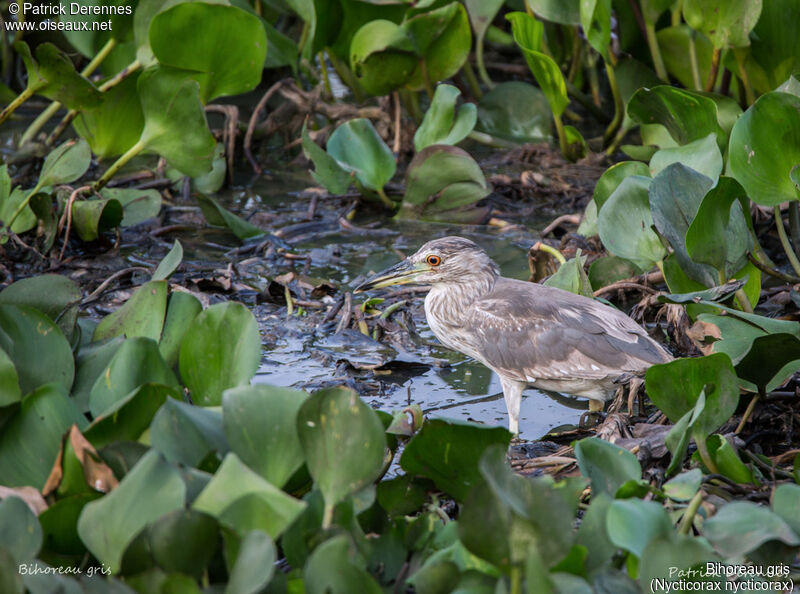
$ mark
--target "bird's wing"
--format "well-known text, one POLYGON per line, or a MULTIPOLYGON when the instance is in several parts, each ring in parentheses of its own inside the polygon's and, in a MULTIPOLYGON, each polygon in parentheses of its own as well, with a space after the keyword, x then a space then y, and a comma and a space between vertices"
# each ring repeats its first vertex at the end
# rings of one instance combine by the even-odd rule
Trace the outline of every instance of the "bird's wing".
POLYGON ((640 372, 652 364, 665 362, 670 359, 661 347, 647 336, 646 332, 627 316, 615 309, 590 299, 540 285, 502 279, 506 281, 484 298, 473 303, 468 314, 478 344, 473 345, 485 364, 520 380, 545 379, 562 380, 568 378, 592 380, 615 377, 626 372, 640 372))

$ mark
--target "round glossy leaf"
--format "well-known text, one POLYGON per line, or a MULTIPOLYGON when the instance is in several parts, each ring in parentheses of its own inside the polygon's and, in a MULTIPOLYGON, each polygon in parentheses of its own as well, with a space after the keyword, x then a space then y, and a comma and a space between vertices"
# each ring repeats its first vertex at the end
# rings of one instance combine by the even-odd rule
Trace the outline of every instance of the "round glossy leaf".
POLYGON ((343 388, 319 390, 304 401, 297 414, 297 430, 309 472, 323 495, 327 505, 332 506, 377 480, 383 466, 386 443, 383 425, 377 415, 354 391, 343 388))
POLYGON ((314 165, 314 171, 311 172, 312 177, 321 185, 332 194, 336 195, 340 195, 345 193, 351 184, 352 178, 348 172, 341 168, 334 158, 312 140, 308 134, 306 121, 303 126, 302 135, 302 145, 304 154, 314 165))
POLYGON ((643 501, 635 498, 613 501, 608 510, 606 525, 611 542, 615 545, 628 551, 641 558, 644 550, 649 542, 655 537, 667 534, 672 531, 672 523, 667 513, 659 503, 652 501, 643 501))
MULTIPOLYGON (((121 188, 105 188, 100 192, 104 198, 118 202, 122 207, 122 216, 119 226, 124 227, 130 227, 157 216, 161 208, 161 194, 155 190, 141 190, 121 188)), ((160 280, 156 278, 152 280, 160 280)))
POLYGON ((327 151, 338 163, 343 169, 354 173, 358 181, 365 187, 372 190, 380 190, 394 175, 396 168, 396 164, 390 149, 380 137, 370 121, 366 119, 360 118, 347 121, 338 127, 333 133, 327 143, 327 151))
POLYGON ((129 299, 118 309, 104 318, 97 326, 93 334, 92 340, 96 342, 105 339, 123 335, 129 337, 146 337, 158 341, 161 335, 166 311, 167 289, 167 281, 151 281, 139 287, 129 299))
POLYGON ((14 282, 0 292, 0 304, 22 305, 32 307, 44 313, 59 326, 65 336, 72 336, 75 326, 78 310, 77 305, 81 298, 81 292, 75 282, 65 276, 54 274, 44 274, 14 282))
POLYGON ((221 411, 217 408, 212 409, 192 405, 179 400, 167 399, 155 415, 150 426, 150 438, 153 448, 158 450, 170 461, 179 462, 188 466, 198 466, 212 451, 216 451, 221 459, 227 452, 228 445, 223 432, 221 411))
POLYGON ((641 467, 635 455, 625 449, 598 438, 586 438, 574 444, 575 453, 581 473, 590 479, 593 493, 604 493, 613 497, 621 485, 629 481, 636 481, 641 479, 641 467))
POLYGON ((794 530, 796 534, 800 534, 800 485, 785 483, 778 486, 773 493, 772 502, 773 510, 794 530))
POLYGON ((70 183, 83 175, 89 167, 91 160, 91 151, 87 142, 81 139, 77 141, 71 140, 65 142, 49 153, 43 164, 38 183, 39 187, 70 183))
POLYGON ((276 547, 269 535, 261 531, 253 530, 246 535, 240 543, 236 560, 232 568, 226 590, 226 594, 249 594, 260 591, 269 583, 275 571, 276 547))
POLYGON ((782 83, 794 72, 796 73, 800 59, 800 48, 797 39, 796 29, 790 25, 800 19, 800 5, 792 0, 770 0, 763 4, 761 15, 755 27, 751 41, 751 53, 757 70, 763 71, 764 87, 760 92, 766 92, 775 88, 782 83))
POLYGON ((800 161, 800 97, 788 93, 772 92, 761 96, 737 121, 731 133, 729 148, 728 173, 741 183, 751 199, 760 205, 773 206, 789 200, 800 200, 800 193, 791 179, 790 172, 800 161))
POLYGON ((674 163, 680 163, 713 180, 717 180, 723 170, 723 158, 716 141, 716 135, 711 133, 705 138, 693 141, 681 146, 664 148, 656 151, 650 159, 649 168, 649 176, 655 176, 668 166, 674 163))
MULTIPOLYGON (((710 40, 704 35, 698 35, 692 28, 685 24, 662 28, 657 31, 656 36, 666 69, 670 75, 676 79, 686 88, 694 88, 694 81, 691 64, 688 58, 693 39, 697 61, 697 68, 701 84, 708 79, 712 60, 713 46, 710 40)), ((652 87, 664 82, 660 81, 655 84, 643 86, 652 87)))
POLYGON ((633 277, 640 273, 640 270, 631 262, 615 256, 604 256, 594 261, 589 267, 588 276, 591 286, 599 288, 607 286, 617 281, 633 277))
MULTIPOLYGON (((179 292, 173 292, 169 298, 163 332, 159 345, 159 349, 164 360, 171 369, 178 361, 180 345, 184 336, 202 310, 202 305, 198 299, 189 293, 179 292)), ((168 259, 164 258, 155 272, 158 273, 162 266, 168 259)), ((176 246, 180 244, 176 239, 176 246)), ((169 256, 173 253, 171 249, 169 256)))
POLYGON ((44 486, 60 448, 62 436, 72 424, 85 425, 85 420, 76 409, 63 388, 56 384, 46 384, 24 398, 19 409, 7 420, 0 435, 0 479, 5 486, 31 486, 40 489, 44 486))
POLYGON ((671 499, 678 501, 689 501, 698 491, 702 483, 703 472, 698 468, 693 469, 682 473, 665 483, 663 487, 664 493, 671 499))
POLYGON ((4 407, 19 401, 22 397, 22 393, 20 388, 18 375, 13 362, 1 347, 0 349, 0 407, 4 407))
POLYGON ((299 408, 308 396, 305 392, 278 387, 262 385, 252 385, 226 390, 223 396, 223 423, 225 434, 232 450, 240 457, 242 461, 274 485, 282 487, 303 464, 304 457, 297 431, 296 421, 299 408))
POLYGON ((756 337, 753 341, 748 352, 736 365, 736 371, 739 378, 749 381, 768 392, 774 390, 792 376, 800 367, 800 340, 796 335, 785 333, 776 333, 765 336, 756 337))
POLYGON ((123 207, 117 199, 94 199, 92 200, 81 200, 73 202, 72 209, 73 225, 79 237, 84 241, 95 241, 101 233, 119 226, 123 218, 123 207))
POLYGON ((683 4, 683 16, 687 23, 694 29, 701 32, 710 38, 715 48, 721 49, 746 46, 750 45, 749 35, 759 19, 762 8, 762 0, 686 0, 683 4))
POLYGON ((60 329, 42 312, 27 306, 0 305, 0 347, 14 364, 22 394, 26 394, 45 384, 52 382, 58 383, 65 392, 69 391, 72 385, 74 376, 74 361, 70 346, 60 329))
POLYGON ((139 142, 146 149, 157 153, 162 156, 173 166, 187 175, 194 177, 205 174, 212 169, 215 141, 208 128, 203 107, 199 95, 199 85, 184 71, 163 67, 155 67, 140 74, 137 86, 145 122, 139 142))
POLYGON ((619 186, 626 177, 633 176, 638 176, 649 177, 649 169, 645 164, 638 161, 624 161, 613 165, 606 170, 597 181, 593 194, 593 199, 597 206, 598 211, 602 209, 603 205, 619 186))
POLYGON ((431 104, 414 136, 414 145, 417 152, 433 144, 454 145, 461 141, 471 132, 475 125, 477 117, 476 104, 468 103, 456 110, 456 102, 461 93, 455 86, 440 83, 437 87, 431 104))
POLYGON ((368 93, 375 95, 384 95, 404 85, 417 64, 418 58, 414 56, 412 45, 405 32, 399 25, 388 20, 376 19, 365 24, 354 34, 350 47, 350 64, 359 83, 368 93))
POLYGON ((185 486, 178 471, 155 451, 151 451, 143 456, 113 491, 100 499, 87 504, 81 513, 78 523, 78 533, 92 554, 115 573, 119 570, 124 551, 142 529, 165 514, 181 508, 185 505, 185 486))
POLYGON ((42 529, 36 516, 22 498, 14 496, 8 496, 0 501, 0 540, 18 564, 26 563, 36 557, 42 544, 42 529))
POLYGON ((527 0, 527 3, 534 12, 540 17, 548 21, 564 25, 580 25, 580 0, 527 0))
POLYGON ((200 83, 200 96, 204 103, 221 96, 242 94, 255 88, 260 83, 267 50, 266 35, 258 17, 234 6, 199 2, 183 2, 159 13, 152 20, 149 31, 151 49, 160 63, 164 65, 193 71, 192 77, 200 83))
POLYGON ((218 535, 218 523, 213 517, 195 510, 178 509, 161 517, 149 528, 148 537, 151 554, 158 565, 167 572, 177 572, 197 577, 201 576, 217 547, 218 535))
POLYGON ((92 343, 82 346, 78 351, 76 359, 76 372, 71 395, 82 412, 87 412, 89 408, 88 402, 91 391, 99 376, 107 367, 120 345, 124 342, 125 338, 120 336, 110 340, 92 343))
POLYGON ((716 514, 704 522, 703 534, 724 557, 738 557, 746 554, 769 540, 778 540, 790 546, 800 545, 800 539, 780 517, 769 509, 750 502, 737 501, 723 505, 716 514))
POLYGON ((611 30, 612 20, 611 16, 612 4, 611 0, 580 0, 580 21, 588 42, 592 47, 596 51, 603 57, 607 63, 609 60, 609 46, 611 39, 611 30))
MULTIPOLYGON (((674 574, 673 583, 676 583, 677 570, 683 571, 693 569, 699 569, 692 579, 700 590, 701 582, 720 581, 720 590, 724 590, 724 577, 714 576, 701 571, 706 562, 713 561, 717 558, 707 541, 701 538, 679 535, 673 531, 668 533, 659 535, 650 540, 642 553, 639 563, 639 583, 642 589, 647 589, 654 579, 669 579, 670 571, 674 574)), ((711 583, 705 590, 712 591, 711 583)))
POLYGON ((533 143, 549 139, 552 134, 552 117, 548 102, 541 90, 534 86, 521 81, 507 81, 499 84, 482 96, 478 103, 476 129, 500 138, 523 143, 528 142, 533 143))
MULTIPOLYGON (((5 221, 9 220, 27 197, 29 193, 24 191, 18 186, 11 190, 11 180, 8 174, 7 165, 3 165, 0 169, 0 220, 5 221)), ((11 226, 11 230, 16 233, 20 234, 31 229, 37 225, 37 218, 32 209, 30 203, 24 207, 11 226)), ((7 237, 1 236, 0 242, 7 242, 7 237)))
POLYGON ((243 305, 234 301, 213 305, 198 315, 193 324, 185 334, 180 348, 179 367, 182 381, 190 389, 194 403, 204 406, 221 404, 223 390, 249 383, 258 368, 260 357, 260 340, 257 323, 252 313, 243 305))
POLYGON ((309 594, 347 594, 357 592, 365 594, 379 594, 383 591, 373 577, 356 563, 356 552, 352 550, 348 538, 344 535, 338 535, 326 541, 317 547, 309 558, 304 569, 303 576, 305 591, 309 594))
POLYGON ((476 37, 483 38, 487 30, 500 9, 505 2, 502 0, 465 0, 464 4, 466 5, 469 18, 476 36, 476 37))
POLYGON ((265 231, 226 209, 219 204, 214 198, 201 194, 197 194, 197 199, 204 217, 209 224, 226 227, 239 238, 243 240, 265 235, 265 231))

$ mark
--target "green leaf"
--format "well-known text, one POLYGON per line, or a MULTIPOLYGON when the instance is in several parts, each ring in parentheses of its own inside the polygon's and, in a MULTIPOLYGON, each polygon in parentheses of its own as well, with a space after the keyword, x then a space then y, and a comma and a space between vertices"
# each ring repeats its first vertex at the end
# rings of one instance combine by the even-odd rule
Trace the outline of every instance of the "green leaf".
POLYGON ((179 384, 173 372, 162 359, 156 342, 146 337, 134 337, 126 340, 115 353, 108 366, 97 379, 91 390, 89 398, 89 407, 92 415, 96 417, 106 412, 143 384, 150 383, 163 384, 170 387, 178 388, 179 384))
POLYGON ((660 234, 668 240, 673 249, 682 269, 688 277, 707 286, 717 285, 718 276, 710 266, 693 262, 686 251, 685 237, 690 224, 694 219, 703 199, 712 186, 714 181, 679 163, 674 163, 658 174, 653 180, 649 189, 649 201, 653 223, 660 234))
POLYGON ((391 516, 411 515, 420 510, 427 499, 427 490, 434 486, 425 479, 418 479, 406 473, 393 478, 379 482, 376 489, 376 495, 378 503, 391 516))
POLYGON ((606 518, 606 526, 610 540, 614 545, 632 553, 641 559, 644 551, 649 542, 655 538, 672 532, 672 522, 661 504, 654 501, 647 501, 634 498, 611 502, 606 518))
POLYGON ((315 170, 311 172, 313 179, 325 188, 330 193, 336 195, 340 195, 345 193, 351 184, 352 178, 350 174, 339 166, 336 160, 314 142, 307 133, 307 122, 303 125, 302 136, 302 143, 303 151, 306 157, 313 162, 315 170))
POLYGON ((588 256, 581 256, 581 250, 578 248, 575 258, 570 259, 559 267, 558 271, 547 279, 543 284, 549 286, 560 288, 571 292, 577 294, 589 297, 593 296, 592 286, 586 273, 584 268, 585 262, 588 256))
POLYGON ((772 540, 778 540, 790 546, 800 545, 800 539, 778 515, 766 508, 750 502, 736 501, 722 506, 716 514, 704 522, 703 534, 723 557, 740 557, 752 551, 765 542, 772 540))
POLYGON ((641 479, 641 467, 635 455, 623 448, 597 438, 586 438, 574 444, 575 453, 581 473, 590 479, 593 493, 605 493, 613 497, 620 486, 627 481, 641 479))
POLYGON ((127 301, 116 311, 106 316, 97 326, 93 334, 92 341, 98 341, 117 336, 136 337, 140 336, 150 338, 156 341, 160 338, 165 318, 167 294, 167 281, 150 281, 139 287, 127 301))
POLYGON ((262 385, 252 385, 226 390, 223 396, 223 428, 232 450, 252 469, 276 486, 282 487, 303 464, 304 458, 297 430, 296 420, 299 408, 308 396, 305 392, 278 387, 262 385))
POLYGON ((481 39, 485 36, 486 32, 500 9, 504 3, 503 0, 465 0, 464 4, 466 5, 467 10, 470 21, 477 39, 481 39))
MULTIPOLYGON (((164 571, 180 573, 200 578, 217 547, 218 533, 218 523, 213 517, 195 510, 179 508, 159 518, 150 528, 146 534, 150 552, 156 562, 164 571)), ((270 569, 274 560, 267 559, 267 564, 270 569)))
POLYGON ((580 11, 580 23, 583 29, 588 42, 603 58, 607 62, 609 62, 609 47, 611 39, 611 20, 612 4, 611 0, 581 0, 579 9, 580 11))
POLYGON ((747 483, 758 485, 758 482, 755 478, 752 471, 740 459, 735 448, 731 444, 724 436, 717 434, 712 434, 706 440, 706 446, 710 457, 721 474, 738 483, 746 484, 747 483))
POLYGON ((71 395, 82 412, 88 412, 89 408, 88 402, 91 391, 99 376, 106 369, 117 350, 124 341, 125 337, 117 337, 108 341, 96 342, 81 346, 76 356, 76 372, 71 395))
POLYGON ((75 201, 72 205, 72 218, 74 227, 79 237, 84 241, 95 241, 101 233, 119 226, 123 218, 123 207, 117 199, 92 199, 75 201))
POLYGON ((597 182, 593 194, 593 199, 597 206, 598 213, 611 196, 624 180, 626 178, 630 176, 649 177, 650 173, 649 169, 645 164, 638 161, 625 161, 617 163, 606 169, 597 182))
POLYGON ((326 506, 331 507, 375 481, 383 468, 386 443, 383 425, 376 413, 351 390, 343 388, 333 388, 317 391, 304 401, 297 414, 296 424, 299 438, 309 472, 325 498, 326 506))
POLYGON ((588 277, 591 286, 599 288, 607 286, 617 281, 633 277, 640 273, 640 270, 631 262, 615 256, 604 256, 594 261, 589 268, 588 277))
POLYGON ((692 434, 696 439, 704 438, 716 430, 733 415, 738 404, 739 390, 735 373, 729 357, 721 352, 700 358, 679 359, 668 363, 655 365, 648 369, 646 375, 646 385, 647 391, 653 401, 666 416, 674 423, 678 422, 685 414, 693 409, 701 392, 705 391, 706 405, 694 423, 692 434))
POLYGON ((738 120, 732 130, 729 144, 728 173, 740 183, 754 202, 766 206, 774 206, 786 201, 800 199, 800 193, 790 177, 791 170, 800 162, 800 97, 786 93, 772 92, 761 96, 738 120))
POLYGON ((539 86, 544 93, 554 115, 560 118, 569 102, 564 78, 557 64, 547 55, 540 51, 542 25, 531 16, 521 12, 516 12, 505 15, 512 25, 512 32, 515 41, 520 48, 539 86))
POLYGON ((43 163, 37 186, 42 187, 69 183, 81 177, 89 167, 91 160, 91 152, 88 144, 83 139, 76 141, 72 140, 64 142, 48 154, 43 163))
POLYGON ((699 490, 702 483, 703 472, 698 468, 693 469, 682 473, 676 476, 664 484, 663 489, 664 493, 671 499, 677 501, 689 501, 699 490))
POLYGON ((563 25, 581 25, 581 16, 580 0, 527 0, 527 3, 536 14, 545 20, 563 25))
POLYGON ((776 389, 794 374, 800 367, 800 340, 796 335, 785 333, 776 333, 754 338, 748 351, 736 365, 736 371, 739 377, 754 384, 766 392, 776 389))
POLYGON ((687 253, 694 261, 712 266, 722 273, 727 280, 747 263, 746 255, 750 248, 750 236, 743 209, 749 202, 743 188, 733 178, 721 177, 716 186, 707 193, 699 207, 695 217, 686 232, 685 240, 687 253))
POLYGON ((121 204, 123 209, 123 215, 119 227, 130 227, 157 216, 161 208, 161 194, 156 190, 141 190, 122 188, 103 188, 101 194, 104 198, 115 200, 121 204))
POLYGON ((759 19, 762 8, 762 0, 686 0, 682 6, 684 19, 694 29, 701 32, 710 38, 715 48, 721 49, 748 46, 750 42, 749 36, 759 19))
POLYGON ((456 102, 461 93, 456 87, 446 84, 439 84, 436 89, 431 104, 414 136, 414 143, 415 151, 419 152, 428 146, 436 144, 443 145, 455 145, 466 137, 474 128, 477 118, 477 109, 474 103, 466 103, 456 110, 456 102))
POLYGON ((168 279, 175 271, 181 263, 183 256, 183 249, 181 243, 176 239, 173 246, 170 250, 159 263, 150 280, 156 281, 168 279))
POLYGON ((184 507, 185 501, 185 486, 178 471, 153 450, 143 456, 113 491, 100 499, 86 504, 78 520, 78 532, 82 540, 95 557, 115 574, 119 569, 123 554, 128 546, 142 529, 165 514, 184 507))
POLYGON ((481 481, 478 463, 483 452, 492 444, 500 444, 507 448, 511 435, 507 430, 499 427, 486 427, 476 424, 444 419, 428 419, 420 430, 407 444, 400 459, 400 466, 409 474, 427 477, 433 480, 437 487, 452 496, 458 501, 464 501, 471 487, 481 481))
POLYGON ((213 198, 204 194, 197 194, 197 199, 204 216, 209 224, 227 227, 240 239, 243 240, 265 235, 267 233, 260 228, 232 213, 223 207, 213 198))
POLYGON ((541 90, 530 84, 520 81, 506 81, 499 84, 481 97, 478 103, 476 130, 507 140, 520 143, 534 143, 550 139, 552 135, 552 116, 548 102, 541 90))
POLYGON ((258 368, 260 357, 260 340, 257 322, 248 308, 238 302, 228 302, 213 305, 198 315, 191 327, 187 330, 181 343, 179 358, 179 367, 182 379, 191 392, 194 403, 204 406, 221 404, 223 390, 249 383, 258 368))
POLYGON ((150 440, 153 448, 161 452, 167 460, 196 467, 214 450, 221 459, 228 451, 228 446, 222 427, 222 415, 220 410, 196 406, 174 399, 167 399, 155 415, 150 426, 150 440))
POLYGON ((13 495, 4 497, 0 502, 0 541, 13 558, 16 563, 21 565, 34 559, 42 546, 43 538, 42 529, 36 516, 22 498, 13 495))
POLYGON ((78 303, 82 297, 81 292, 76 283, 66 276, 55 274, 44 274, 16 281, 0 292, 0 304, 20 305, 32 307, 44 313, 57 324, 66 337, 72 337, 75 327, 78 311, 78 303))
POLYGON ((320 544, 309 557, 303 572, 303 579, 305 590, 308 594, 350 594, 356 592, 367 594, 379 594, 383 591, 373 577, 363 569, 363 565, 356 560, 356 552, 352 550, 346 535, 338 535, 320 544))
MULTIPOLYGON (((8 167, 5 163, 0 169, 0 221, 7 221, 12 217, 20 205, 27 197, 30 192, 24 192, 21 188, 16 187, 11 192, 11 179, 8 173, 8 167)), ((15 233, 19 234, 29 230, 36 226, 37 218, 30 205, 26 205, 17 217, 12 224, 11 229, 15 233)), ((4 243, 7 239, 0 236, 0 243, 4 243)))
POLYGON ((414 54, 412 45, 404 30, 397 24, 388 20, 376 19, 368 22, 358 29, 352 39, 349 56, 351 68, 359 83, 367 93, 378 96, 386 94, 404 85, 416 66, 418 59, 414 54))
POLYGON ((191 508, 208 513, 217 518, 220 522, 233 528, 241 535, 245 535, 252 530, 262 530, 277 539, 294 521, 306 507, 305 503, 286 494, 245 466, 234 453, 229 453, 225 458, 211 480, 194 501, 191 508))
POLYGON ((22 394, 28 394, 40 386, 53 382, 58 383, 64 391, 68 392, 72 385, 74 376, 74 363, 71 349, 64 335, 49 317, 32 307, 0 304, 0 347, 14 364, 22 394))
POLYGON ((598 215, 598 229, 601 240, 608 251, 614 255, 632 262, 641 269, 647 270, 665 257, 666 251, 657 234, 652 231, 653 220, 647 191, 652 181, 648 178, 636 175, 632 175, 623 180, 600 209, 598 215))
POLYGON ((268 534, 258 530, 254 530, 247 533, 240 544, 237 557, 230 574, 228 583, 225 589, 225 594, 248 594, 261 591, 271 580, 275 570, 276 552, 275 544, 268 534))
POLYGON ((781 517, 792 529, 796 534, 800 534, 800 485, 785 483, 778 486, 773 493, 772 498, 772 503, 773 511, 781 517))
MULTIPOLYGON (((710 575, 705 575, 705 563, 719 559, 705 539, 681 535, 671 531, 653 538, 645 548, 639 561, 639 585, 644 590, 649 589, 653 579, 662 579, 679 584, 678 572, 697 568, 697 572, 690 578, 697 587, 701 586, 700 582, 721 581, 725 579, 710 575)), ((711 585, 705 589, 712 591, 711 585)))
POLYGON ((145 71, 139 77, 137 86, 145 122, 138 144, 145 149, 162 155, 170 164, 192 178, 202 175, 212 170, 215 142, 208 128, 203 106, 200 100, 198 83, 190 78, 186 72, 165 67, 156 67, 145 71))
POLYGON ((202 305, 196 297, 188 293, 177 291, 172 293, 169 297, 163 331, 159 345, 159 350, 168 367, 173 368, 178 361, 180 345, 184 336, 202 310, 202 305))
POLYGON ((797 68, 800 63, 800 48, 798 48, 796 32, 788 23, 796 22, 800 15, 800 6, 792 0, 771 0, 763 4, 761 15, 754 29, 751 41, 751 54, 757 69, 761 71, 764 82, 763 88, 758 90, 765 93, 775 88, 787 79, 797 68))
POLYGON ((717 179, 721 174, 723 167, 722 155, 716 141, 716 136, 712 133, 704 138, 690 142, 682 146, 664 148, 656 151, 650 159, 649 168, 650 175, 654 176, 673 163, 681 163, 713 180, 717 179))
POLYGON ((0 349, 0 407, 4 407, 19 401, 22 397, 18 376, 13 362, 1 347, 0 349))
POLYGON ((152 20, 149 31, 150 47, 160 64, 192 71, 192 77, 200 83, 201 99, 204 104, 220 96, 238 95, 254 89, 260 82, 267 51, 267 38, 258 17, 234 6, 199 2, 182 2, 157 14, 152 20), (179 38, 182 43, 174 43, 179 38))
POLYGON ((382 189, 385 184, 393 177, 396 167, 394 158, 389 148, 380 137, 369 120, 361 118, 348 121, 337 128, 330 137, 327 144, 327 151, 338 163, 344 170, 354 173, 357 180, 366 188, 377 191, 382 189))

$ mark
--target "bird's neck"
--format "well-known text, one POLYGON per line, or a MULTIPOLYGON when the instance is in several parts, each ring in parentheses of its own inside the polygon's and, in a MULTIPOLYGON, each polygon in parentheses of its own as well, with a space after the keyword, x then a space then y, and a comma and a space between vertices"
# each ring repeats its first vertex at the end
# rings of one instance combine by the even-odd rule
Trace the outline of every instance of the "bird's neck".
POLYGON ((466 280, 462 282, 434 283, 426 298, 425 303, 426 315, 435 317, 439 322, 460 325, 462 317, 473 303, 490 292, 495 284, 497 277, 493 276, 482 276, 482 277, 466 280))

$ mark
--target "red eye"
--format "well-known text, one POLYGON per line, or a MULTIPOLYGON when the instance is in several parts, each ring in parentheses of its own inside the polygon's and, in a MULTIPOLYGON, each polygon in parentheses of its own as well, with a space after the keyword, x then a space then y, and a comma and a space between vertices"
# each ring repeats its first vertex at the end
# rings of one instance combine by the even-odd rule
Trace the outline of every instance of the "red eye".
POLYGON ((441 259, 439 256, 435 255, 431 255, 427 256, 426 261, 429 265, 433 266, 437 266, 441 263, 441 259))

